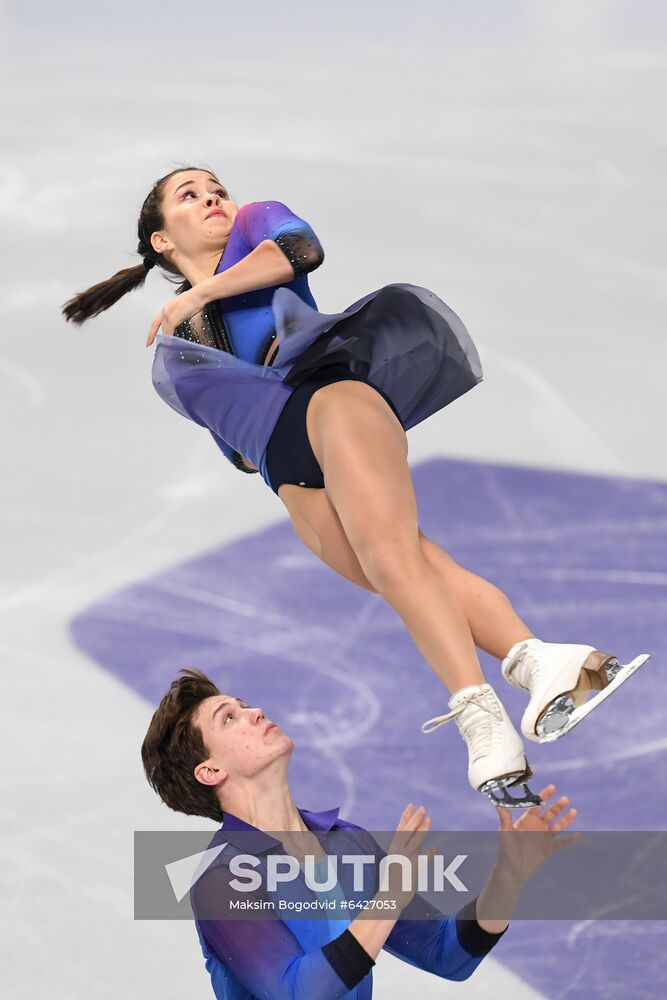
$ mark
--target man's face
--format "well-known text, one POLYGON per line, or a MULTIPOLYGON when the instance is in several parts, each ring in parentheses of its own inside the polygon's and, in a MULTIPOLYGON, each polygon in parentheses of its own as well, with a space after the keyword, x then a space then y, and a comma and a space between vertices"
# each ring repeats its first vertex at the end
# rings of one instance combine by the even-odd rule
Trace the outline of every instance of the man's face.
POLYGON ((207 698, 199 706, 193 720, 194 724, 199 726, 205 744, 209 751, 209 758, 197 766, 194 773, 202 783, 218 786, 227 778, 250 778, 258 774, 280 757, 289 758, 294 744, 276 724, 266 718, 261 707, 252 707, 232 696, 222 694, 207 698))

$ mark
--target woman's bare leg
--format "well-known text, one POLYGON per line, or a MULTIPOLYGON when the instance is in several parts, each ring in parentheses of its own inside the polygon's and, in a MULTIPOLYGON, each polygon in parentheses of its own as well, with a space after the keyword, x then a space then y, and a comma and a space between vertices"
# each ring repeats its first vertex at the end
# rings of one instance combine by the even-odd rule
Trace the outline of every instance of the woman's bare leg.
MULTIPOLYGON (((475 644, 479 648, 499 659, 503 659, 514 644, 532 636, 531 631, 515 612, 509 599, 498 587, 460 565, 445 551, 419 529, 420 542, 423 554, 433 570, 462 606, 475 644)), ((303 543, 328 566, 340 575, 366 590, 377 592, 364 573, 344 531, 341 522, 328 497, 326 489, 310 489, 289 484, 280 487, 279 494, 289 512, 294 530, 303 543)))
POLYGON ((422 550, 429 565, 455 596, 463 608, 476 646, 500 660, 504 658, 515 643, 532 637, 533 633, 517 615, 508 597, 498 588, 483 578, 467 570, 450 557, 445 551, 420 531, 422 550))
POLYGON ((385 400, 368 385, 354 381, 341 381, 321 388, 312 396, 307 413, 307 428, 311 445, 324 474, 326 492, 366 578, 404 621, 418 649, 450 692, 484 681, 468 619, 460 602, 437 574, 422 551, 412 479, 407 461, 406 434, 385 400))

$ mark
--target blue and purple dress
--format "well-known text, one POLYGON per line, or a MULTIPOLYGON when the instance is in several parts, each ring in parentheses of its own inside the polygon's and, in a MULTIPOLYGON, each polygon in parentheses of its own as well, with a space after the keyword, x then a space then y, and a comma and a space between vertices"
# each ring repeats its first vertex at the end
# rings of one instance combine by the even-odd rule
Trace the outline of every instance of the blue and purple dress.
POLYGON ((216 274, 231 268, 266 239, 276 241, 291 262, 296 276, 287 283, 218 300, 178 330, 176 336, 157 335, 152 377, 156 390, 173 409, 209 430, 219 448, 238 468, 240 455, 254 463, 270 488, 266 458, 267 445, 283 408, 298 384, 327 364, 342 363, 386 393, 394 404, 407 431, 475 386, 483 377, 477 350, 460 318, 432 292, 417 285, 394 283, 370 293, 337 314, 320 313, 308 285, 307 273, 323 261, 322 249, 311 226, 278 201, 252 202, 239 208, 216 274), (275 338, 280 346, 270 365, 260 363, 275 338))

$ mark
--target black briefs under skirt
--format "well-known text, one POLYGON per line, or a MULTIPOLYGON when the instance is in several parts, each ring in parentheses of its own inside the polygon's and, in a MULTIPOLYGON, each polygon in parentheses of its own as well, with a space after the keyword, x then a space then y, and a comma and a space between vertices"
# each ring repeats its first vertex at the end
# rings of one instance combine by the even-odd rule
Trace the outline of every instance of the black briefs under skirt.
POLYGON ((324 366, 299 384, 287 400, 269 440, 266 453, 267 470, 273 491, 277 494, 280 486, 286 483, 313 488, 324 488, 323 474, 311 447, 306 430, 306 413, 311 397, 319 388, 337 381, 346 380, 360 381, 372 386, 385 400, 402 424, 401 418, 389 397, 365 378, 356 375, 344 364, 337 363, 324 366))

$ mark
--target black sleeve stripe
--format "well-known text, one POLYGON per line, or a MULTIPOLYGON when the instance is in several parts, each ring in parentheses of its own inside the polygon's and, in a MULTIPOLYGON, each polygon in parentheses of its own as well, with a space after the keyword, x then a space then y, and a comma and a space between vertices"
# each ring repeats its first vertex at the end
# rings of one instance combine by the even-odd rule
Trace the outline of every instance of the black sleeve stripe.
POLYGON ((476 917, 476 911, 477 897, 469 902, 456 913, 456 932, 461 947, 473 957, 480 957, 487 954, 506 932, 508 928, 497 934, 487 932, 478 923, 476 917))
POLYGON ((346 929, 343 934, 323 946, 322 950, 329 963, 349 991, 353 989, 368 973, 375 963, 352 933, 346 929))

